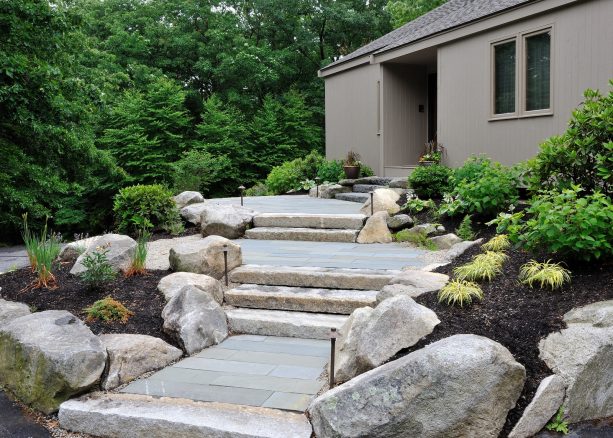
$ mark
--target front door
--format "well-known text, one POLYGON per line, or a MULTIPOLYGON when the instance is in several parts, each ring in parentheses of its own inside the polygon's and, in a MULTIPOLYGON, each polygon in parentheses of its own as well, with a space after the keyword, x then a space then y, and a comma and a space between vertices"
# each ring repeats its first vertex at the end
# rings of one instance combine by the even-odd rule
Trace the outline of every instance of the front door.
POLYGON ((433 73, 428 75, 428 141, 432 141, 436 138, 437 126, 437 74, 433 73))

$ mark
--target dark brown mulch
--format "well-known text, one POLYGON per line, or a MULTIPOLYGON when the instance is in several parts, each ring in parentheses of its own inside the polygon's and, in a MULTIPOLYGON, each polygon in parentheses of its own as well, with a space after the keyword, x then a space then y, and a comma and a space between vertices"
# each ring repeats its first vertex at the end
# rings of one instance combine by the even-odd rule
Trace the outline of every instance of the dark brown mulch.
MULTIPOLYGON (((516 406, 509 414, 501 436, 507 436, 534 395, 541 380, 552 373, 539 357, 538 342, 550 333, 565 328, 562 316, 573 308, 613 298, 613 263, 572 266, 572 283, 557 291, 534 289, 521 285, 517 280, 520 266, 531 259, 531 255, 521 250, 514 249, 508 251, 509 259, 504 266, 504 272, 490 283, 481 284, 485 296, 484 300, 464 308, 451 307, 438 303, 436 294, 425 294, 415 300, 436 312, 441 322, 430 335, 413 347, 401 352, 398 356, 404 355, 440 339, 457 334, 470 333, 485 336, 498 342, 508 348, 518 362, 525 366, 527 375, 526 383, 516 406)), ((435 270, 451 276, 453 268, 467 262, 476 254, 480 252, 480 247, 473 247, 449 265, 435 270)), ((480 235, 493 235, 491 230, 481 229, 480 235)))
POLYGON ((187 236, 198 234, 200 233, 200 228, 197 226, 190 223, 185 223, 185 230, 181 233, 173 235, 165 231, 157 231, 150 236, 149 241, 154 241, 164 239, 168 239, 187 236))
POLYGON ((163 321, 161 315, 165 302, 163 295, 157 291, 157 284, 163 276, 168 275, 168 271, 150 270, 146 275, 127 278, 121 275, 100 290, 94 291, 90 290, 76 277, 68 274, 72 264, 64 264, 54 272, 57 279, 58 288, 54 289, 39 288, 22 290, 34 282, 35 276, 28 267, 0 276, 0 297, 8 300, 24 302, 37 311, 52 310, 67 310, 84 321, 95 334, 124 333, 149 335, 163 339, 173 345, 179 346, 162 331, 163 321), (86 321, 87 316, 84 309, 96 301, 109 295, 124 304, 134 314, 127 323, 98 321, 86 321))

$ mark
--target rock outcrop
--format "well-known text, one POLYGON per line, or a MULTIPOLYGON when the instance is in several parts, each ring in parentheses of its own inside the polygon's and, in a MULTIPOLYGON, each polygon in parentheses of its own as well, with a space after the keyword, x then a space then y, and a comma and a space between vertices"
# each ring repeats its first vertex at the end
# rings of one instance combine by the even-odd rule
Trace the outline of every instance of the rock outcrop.
POLYGON ((185 242, 178 244, 170 250, 169 257, 169 261, 171 270, 179 272, 189 272, 208 275, 218 279, 224 277, 224 249, 227 249, 227 254, 228 272, 242 264, 242 252, 239 245, 221 236, 209 236, 201 240, 185 242))

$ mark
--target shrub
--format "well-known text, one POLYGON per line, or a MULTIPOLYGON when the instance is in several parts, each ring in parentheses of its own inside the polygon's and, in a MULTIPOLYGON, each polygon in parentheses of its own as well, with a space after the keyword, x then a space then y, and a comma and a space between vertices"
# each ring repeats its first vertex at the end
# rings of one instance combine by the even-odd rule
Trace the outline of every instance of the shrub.
POLYGON ((511 244, 509 239, 507 235, 503 234, 499 234, 489 240, 489 241, 482 245, 482 249, 488 251, 499 252, 503 252, 509 248, 511 244))
POLYGON ((449 305, 454 305, 458 304, 461 308, 463 305, 472 303, 473 298, 480 300, 482 300, 484 295, 482 289, 476 284, 471 282, 460 280, 452 280, 441 289, 438 293, 438 299, 439 303, 444 302, 449 305))
POLYGON ((322 162, 317 170, 317 177, 319 177, 322 182, 326 182, 335 183, 344 178, 343 164, 342 160, 327 160, 322 162))
POLYGON ((531 260, 520 268, 519 278, 522 283, 534 287, 535 284, 539 284, 541 289, 549 287, 553 290, 559 288, 566 283, 570 281, 570 271, 569 271, 558 264, 547 261, 543 263, 540 263, 534 260, 531 260))
POLYGON ((437 164, 429 166, 420 166, 413 170, 408 179, 409 186, 413 189, 418 196, 422 198, 439 198, 450 189, 450 178, 452 174, 452 170, 450 168, 437 164))
POLYGON ((519 240, 530 250, 539 250, 544 249, 551 254, 558 254, 564 257, 583 259, 587 261, 613 255, 613 205, 610 199, 601 193, 596 193, 581 197, 583 191, 581 187, 575 186, 562 192, 550 191, 533 198, 527 212, 529 218, 520 228, 519 240))
POLYGON ((265 196, 269 195, 269 189, 267 185, 263 182, 258 182, 253 186, 247 189, 244 194, 246 196, 265 196))
POLYGON ((177 232, 176 224, 180 222, 179 212, 169 190, 160 185, 137 185, 121 189, 115 197, 113 209, 118 231, 122 233, 137 234, 140 229, 145 228, 162 229, 169 232, 177 232))
POLYGON ((87 316, 87 321, 97 320, 108 321, 119 321, 123 323, 126 323, 130 317, 135 314, 129 310, 120 302, 114 299, 110 296, 108 296, 103 299, 96 301, 93 305, 85 309, 87 316))
POLYGON ((104 285, 116 278, 116 272, 108 260, 107 255, 109 251, 108 246, 103 247, 97 247, 95 251, 85 255, 81 263, 82 263, 86 270, 80 274, 80 279, 87 285, 89 289, 96 290, 101 289, 104 285))
POLYGON ((419 247, 430 250, 436 250, 437 248, 435 244, 429 239, 425 233, 417 232, 412 232, 407 229, 399 231, 393 235, 394 240, 398 242, 406 242, 411 243, 419 247))
POLYGON ((452 216, 459 213, 470 214, 480 214, 491 216, 507 209, 516 202, 518 197, 517 182, 512 172, 507 168, 498 163, 493 163, 485 159, 477 162, 473 159, 455 173, 453 180, 457 183, 450 197, 445 198, 440 210, 444 214, 452 216))
POLYGON ((232 163, 228 157, 224 155, 220 156, 215 156, 208 152, 199 150, 192 150, 183 154, 182 158, 172 165, 172 171, 173 188, 175 192, 190 191, 197 191, 203 193, 205 196, 213 191, 220 192, 219 188, 215 189, 215 184, 227 178, 227 174, 232 168, 232 163))
MULTIPOLYGON (((597 91, 587 89, 584 94, 585 100, 581 107, 574 111, 570 120, 567 131, 562 136, 553 136, 540 145, 540 151, 531 163, 532 187, 534 191, 545 189, 550 190, 570 189, 572 185, 581 185, 587 194, 598 191, 609 197, 613 196, 613 93, 612 89, 605 97, 597 91)), ((612 80, 609 85, 613 87, 612 80)))
POLYGON ((452 175, 452 185, 455 186, 464 181, 475 181, 479 180, 485 171, 492 166, 492 160, 483 155, 473 156, 465 161, 462 166, 455 169, 452 175))
POLYGON ((314 150, 305 157, 286 162, 273 168, 266 179, 266 185, 272 194, 282 194, 292 190, 297 190, 301 189, 303 181, 314 179, 317 175, 318 169, 325 160, 322 156, 314 150))
POLYGON ((374 176, 375 174, 374 170, 370 167, 362 163, 360 163, 360 177, 365 177, 374 176))
POLYGON ((146 230, 141 230, 138 237, 137 242, 137 246, 134 254, 131 260, 130 266, 125 274, 127 278, 134 275, 142 275, 146 273, 146 268, 145 268, 148 250, 147 246, 150 235, 146 230))
POLYGON ((414 197, 413 198, 409 198, 405 204, 402 208, 403 211, 406 211, 412 214, 416 214, 426 210, 430 210, 435 209, 436 205, 433 200, 429 199, 430 200, 422 200, 418 198, 414 197))
POLYGON ((502 271, 502 266, 504 262, 508 257, 503 253, 488 251, 474 257, 470 263, 457 267, 453 271, 456 276, 459 280, 480 281, 485 280, 490 281, 502 271))
POLYGON ((472 240, 476 237, 472 227, 472 221, 470 215, 466 215, 461 222, 457 230, 457 235, 463 240, 472 240))

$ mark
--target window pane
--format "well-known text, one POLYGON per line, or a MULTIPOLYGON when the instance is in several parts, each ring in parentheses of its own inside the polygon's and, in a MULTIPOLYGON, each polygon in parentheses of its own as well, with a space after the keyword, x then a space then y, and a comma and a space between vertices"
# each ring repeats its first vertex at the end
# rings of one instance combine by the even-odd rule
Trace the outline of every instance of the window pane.
POLYGON ((526 111, 546 109, 550 109, 550 43, 551 37, 550 32, 547 32, 526 38, 526 111))
POLYGON ((495 114, 511 113, 515 112, 515 103, 516 69, 515 65, 516 59, 516 44, 514 40, 510 42, 496 45, 494 48, 495 57, 494 74, 495 99, 494 106, 495 114))

